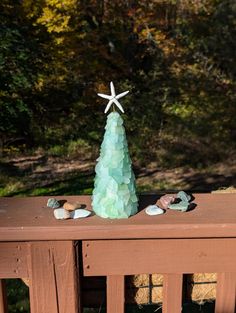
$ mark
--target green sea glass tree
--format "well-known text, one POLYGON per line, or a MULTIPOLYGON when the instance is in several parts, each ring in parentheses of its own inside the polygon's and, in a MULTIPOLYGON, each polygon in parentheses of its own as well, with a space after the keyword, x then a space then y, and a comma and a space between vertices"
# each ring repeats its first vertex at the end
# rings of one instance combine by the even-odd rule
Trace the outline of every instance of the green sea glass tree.
MULTIPOLYGON (((101 147, 97 165, 95 169, 96 173, 92 201, 92 206, 95 213, 101 217, 115 219, 126 218, 137 213, 138 201, 136 194, 135 179, 129 154, 125 131, 123 124, 123 120, 119 113, 114 111, 108 114, 104 137, 101 147)), ((116 96, 113 83, 111 81, 111 96, 101 94, 97 94, 102 97, 110 100, 106 108, 105 113, 109 110, 112 104, 115 105, 123 112, 123 108, 117 100, 129 92, 125 92, 116 96)))

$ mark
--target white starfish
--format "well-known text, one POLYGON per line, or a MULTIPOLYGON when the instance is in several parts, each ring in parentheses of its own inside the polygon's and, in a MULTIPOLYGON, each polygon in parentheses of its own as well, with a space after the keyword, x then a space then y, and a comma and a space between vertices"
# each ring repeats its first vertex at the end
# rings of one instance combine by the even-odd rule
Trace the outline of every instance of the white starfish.
POLYGON ((128 91, 126 91, 117 95, 116 95, 114 86, 113 82, 110 82, 110 85, 111 95, 107 95, 98 93, 97 95, 101 97, 109 100, 109 101, 105 109, 104 113, 107 113, 110 108, 113 102, 118 108, 119 108, 122 113, 124 113, 123 107, 121 105, 118 100, 130 92, 128 91))

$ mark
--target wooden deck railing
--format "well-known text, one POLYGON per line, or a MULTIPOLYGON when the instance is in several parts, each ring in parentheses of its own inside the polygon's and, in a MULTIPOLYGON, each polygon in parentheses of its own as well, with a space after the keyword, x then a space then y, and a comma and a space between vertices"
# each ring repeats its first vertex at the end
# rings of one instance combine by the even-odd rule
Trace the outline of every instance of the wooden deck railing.
MULTIPOLYGON (((143 196, 140 200, 140 210, 138 214, 128 219, 118 220, 107 220, 94 216, 81 220, 71 220, 59 221, 54 219, 52 210, 46 207, 47 197, 23 198, 0 198, 0 280, 0 313, 6 313, 6 305, 4 291, 4 278, 27 278, 30 283, 30 299, 31 313, 73 313, 82 312, 82 292, 80 286, 81 276, 107 276, 107 313, 123 313, 125 298, 125 276, 144 273, 164 273, 162 313, 180 313, 182 306, 182 296, 183 274, 198 272, 217 272, 217 288, 215 313, 235 313, 236 277, 236 194, 196 194, 194 201, 197 205, 195 209, 185 213, 169 211, 165 215, 152 217, 145 215, 144 209, 148 204, 155 203, 157 196, 143 196)), ((91 200, 89 196, 78 196, 76 197, 57 197, 71 201, 79 201, 91 209, 91 200)))

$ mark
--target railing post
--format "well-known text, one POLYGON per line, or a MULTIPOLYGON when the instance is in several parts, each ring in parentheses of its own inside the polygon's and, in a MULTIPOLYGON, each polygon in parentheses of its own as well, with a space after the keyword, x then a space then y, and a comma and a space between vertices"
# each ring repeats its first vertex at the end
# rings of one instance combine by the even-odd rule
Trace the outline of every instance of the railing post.
POLYGON ((107 276, 107 313, 124 313, 125 301, 125 283, 124 276, 120 275, 120 276, 113 275, 115 276, 107 276))
POLYGON ((217 285, 216 298, 215 309, 215 313, 234 313, 235 311, 236 283, 236 273, 221 273, 217 274, 217 285))
POLYGON ((72 241, 50 241, 46 242, 34 242, 30 243, 30 266, 29 270, 30 274, 30 301, 31 313, 69 313, 81 313, 78 303, 78 297, 80 296, 78 292, 78 278, 76 272, 75 250, 72 241))
POLYGON ((0 313, 7 313, 8 311, 7 303, 6 290, 6 284, 5 280, 1 279, 0 280, 0 313))
POLYGON ((165 313, 181 313, 182 309, 182 293, 183 275, 181 274, 176 274, 172 273, 174 274, 164 274, 163 277, 163 301, 162 312, 165 313))

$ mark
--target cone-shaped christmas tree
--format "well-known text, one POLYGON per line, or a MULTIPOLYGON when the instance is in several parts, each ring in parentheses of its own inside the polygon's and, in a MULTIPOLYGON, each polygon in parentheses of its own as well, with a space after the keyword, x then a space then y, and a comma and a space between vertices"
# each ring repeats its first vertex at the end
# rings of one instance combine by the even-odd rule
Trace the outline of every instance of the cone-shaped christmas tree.
MULTIPOLYGON (((95 186, 93 191, 92 204, 94 212, 98 215, 104 218, 127 218, 137 212, 138 200, 136 195, 135 178, 132 169, 128 148, 125 131, 122 118, 118 112, 113 112, 108 115, 107 120, 105 135, 101 146, 100 155, 95 169, 96 173, 95 182, 95 186)), ((106 113, 114 102, 123 112, 123 109, 117 100, 127 93, 127 92, 116 96, 113 84, 111 82, 111 96, 98 94, 110 100, 105 111, 106 113)))

